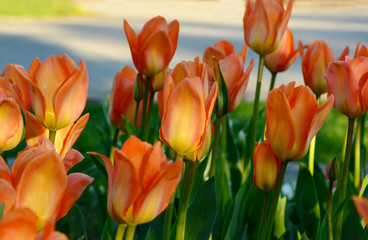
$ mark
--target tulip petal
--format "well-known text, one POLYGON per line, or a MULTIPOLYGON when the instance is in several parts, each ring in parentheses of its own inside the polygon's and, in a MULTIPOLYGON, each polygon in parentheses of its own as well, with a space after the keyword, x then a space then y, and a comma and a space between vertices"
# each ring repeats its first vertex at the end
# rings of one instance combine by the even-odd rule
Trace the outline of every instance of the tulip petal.
POLYGON ((70 149, 67 153, 63 160, 64 165, 65 169, 66 173, 67 172, 75 165, 80 162, 84 159, 84 156, 78 151, 74 149, 70 149))
POLYGON ((169 36, 170 39, 172 44, 173 52, 175 52, 177 48, 177 45, 179 33, 179 22, 177 20, 173 20, 168 26, 168 30, 169 36))
POLYGON ((15 190, 11 184, 5 180, 4 179, 0 179, 0 193, 1 191, 0 198, 0 202, 3 202, 4 204, 3 215, 5 216, 12 208, 15 202, 15 198, 16 194, 15 190))
POLYGON ((29 145, 33 145, 37 143, 40 137, 44 137, 48 138, 49 134, 49 133, 48 129, 43 126, 37 119, 35 115, 34 115, 28 111, 27 110, 24 114, 26 122, 26 129, 25 138, 28 146, 29 145))
POLYGON ((7 240, 11 239, 22 240, 26 240, 35 239, 37 234, 37 227, 36 223, 37 221, 37 217, 30 209, 26 209, 22 208, 23 209, 16 209, 4 216, 0 221, 0 240, 7 240))
MULTIPOLYGON (((278 42, 280 41, 283 35, 287 28, 287 25, 291 15, 292 5, 293 0, 289 0, 287 6, 287 7, 284 13, 283 14, 282 18, 278 27, 276 31, 277 35, 275 41, 278 42)), ((278 22, 277 20, 276 22, 278 22)))
MULTIPOLYGON (((152 147, 149 143, 141 141, 140 139, 134 136, 131 136, 124 144, 121 150, 132 164, 134 166, 135 172, 138 175, 140 171, 143 160, 145 156, 147 151, 149 151, 152 147)), ((114 159, 116 153, 119 153, 119 151, 114 151, 114 159)))
POLYGON ((364 219, 367 224, 368 222, 368 200, 365 198, 361 198, 357 196, 352 196, 352 199, 357 210, 360 216, 364 219))
POLYGON ((4 157, 0 156, 0 179, 2 179, 8 182, 8 183, 12 184, 11 173, 9 168, 7 164, 3 158, 4 157))
POLYGON ((153 183, 153 180, 157 175, 160 171, 162 164, 164 164, 167 162, 166 155, 162 154, 161 143, 162 142, 158 141, 153 146, 150 151, 147 152, 147 157, 143 158, 139 173, 139 180, 142 184, 144 189, 150 188, 149 187, 149 185, 153 183))

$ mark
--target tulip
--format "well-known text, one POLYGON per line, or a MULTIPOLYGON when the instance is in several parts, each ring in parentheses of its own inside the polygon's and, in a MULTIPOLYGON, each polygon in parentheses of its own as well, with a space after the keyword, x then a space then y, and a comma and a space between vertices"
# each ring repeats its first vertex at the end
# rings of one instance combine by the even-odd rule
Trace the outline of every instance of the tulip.
POLYGON ((205 138, 207 127, 210 121, 218 90, 217 83, 215 82, 210 89, 207 97, 205 97, 205 93, 203 85, 199 77, 190 78, 186 77, 175 87, 174 81, 172 77, 168 77, 165 84, 163 95, 163 113, 161 126, 159 134, 161 140, 178 154, 183 156, 196 150, 200 147, 205 138))
POLYGON ((368 221, 368 199, 363 197, 353 196, 352 195, 352 199, 357 210, 359 214, 364 220, 366 223, 367 225, 368 221))
POLYGON ((214 47, 207 47, 204 53, 203 57, 203 61, 209 65, 210 71, 212 75, 217 82, 221 80, 216 77, 220 75, 218 71, 217 64, 219 64, 220 70, 226 84, 226 88, 228 93, 228 109, 221 110, 217 110, 217 113, 222 112, 230 113, 237 107, 242 99, 248 84, 249 76, 253 68, 254 64, 254 59, 252 59, 248 68, 244 71, 244 65, 247 54, 247 47, 248 46, 244 45, 240 53, 241 54, 236 53, 233 46, 230 42, 226 41, 219 41, 215 43, 214 47), (212 68, 215 68, 216 73, 213 72, 212 68))
POLYGON ((270 143, 272 150, 283 162, 286 161, 298 160, 304 156, 308 150, 309 144, 312 139, 323 125, 332 107, 334 98, 331 96, 319 107, 314 94, 308 87, 304 86, 295 87, 295 81, 286 85, 283 85, 278 88, 271 91, 268 95, 266 105, 266 138, 270 143))
POLYGON ((212 120, 211 120, 207 127, 204 140, 197 150, 193 151, 195 152, 188 153, 185 157, 185 158, 194 162, 197 161, 201 161, 206 157, 211 146, 212 134, 213 134, 214 126, 212 120))
POLYGON ((266 192, 273 190, 275 188, 281 164, 281 160, 274 154, 268 141, 264 141, 259 146, 256 142, 256 147, 253 155, 254 169, 254 173, 253 182, 256 187, 266 192))
POLYGON ((132 135, 124 144, 121 150, 115 148, 113 154, 115 164, 113 166, 109 158, 97 153, 90 153, 100 156, 104 161, 108 175, 108 211, 113 220, 119 224, 126 224, 133 225, 142 224, 151 221, 161 213, 166 208, 170 201, 171 196, 175 191, 176 187, 180 180, 182 165, 182 160, 178 160, 174 162, 167 160, 165 155, 161 149, 161 142, 156 142, 153 146, 143 141, 132 135))
POLYGON ((274 51, 277 47, 286 29, 291 14, 292 4, 292 0, 289 0, 286 11, 281 0, 247 0, 246 9, 243 20, 244 33, 244 37, 247 44, 253 51, 261 55, 266 55, 274 51))
POLYGON ((356 50, 354 56, 354 58, 360 57, 361 56, 368 57, 368 48, 364 45, 360 46, 360 41, 357 45, 356 50))
POLYGON ((269 71, 273 74, 280 72, 286 71, 295 61, 299 55, 299 50, 294 48, 294 42, 293 35, 290 29, 288 27, 281 39, 279 44, 276 50, 270 54, 266 55, 265 58, 265 65, 269 71))
POLYGON ((42 125, 51 130, 57 130, 65 127, 76 121, 79 117, 84 109, 86 103, 88 91, 88 75, 86 66, 84 60, 82 59, 79 67, 70 57, 65 54, 58 56, 52 56, 46 59, 42 64, 38 58, 34 60, 30 68, 29 72, 31 88, 31 104, 37 118, 42 124, 42 125))
POLYGON ((330 63, 327 68, 326 79, 328 87, 328 94, 335 96, 334 106, 339 112, 353 119, 362 115, 367 111, 368 99, 368 83, 367 79, 368 73, 368 58, 360 56, 352 60, 347 56, 345 61, 341 61, 337 60, 330 63))
POLYGON ((42 230, 48 223, 54 223, 67 214, 74 203, 80 196, 88 185, 92 182, 93 178, 81 173, 73 173, 68 175, 63 162, 61 158, 54 148, 51 142, 45 138, 40 138, 38 143, 25 149, 19 153, 11 169, 12 184, 16 191, 14 208, 29 208, 38 216, 37 226, 38 230, 42 230))
MULTIPOLYGON (((119 74, 118 72, 115 76, 110 96, 110 102, 108 114, 111 122, 114 125, 122 131, 126 132, 125 124, 123 120, 123 116, 133 125, 135 125, 135 115, 137 104, 133 97, 134 86, 136 79, 137 75, 134 69, 126 65, 119 74)), ((142 111, 140 107, 139 116, 140 116, 142 111)), ((140 125, 140 121, 138 121, 138 126, 140 125)))
POLYGON ((19 88, 18 97, 21 101, 20 102, 21 107, 25 110, 29 110, 31 105, 31 101, 29 93, 30 89, 28 81, 29 80, 29 76, 27 72, 23 67, 23 66, 15 64, 7 64, 2 73, 1 76, 7 79, 16 84, 17 87, 19 88))
POLYGON ((11 239, 22 240, 30 240, 36 239, 37 235, 37 226, 36 224, 37 220, 37 216, 29 209, 22 208, 24 209, 17 209, 5 215, 0 221, 0 240, 7 240, 11 239))
POLYGON ((174 20, 168 25, 164 17, 157 16, 146 23, 138 36, 130 26, 126 20, 124 20, 124 28, 131 52, 134 64, 138 72, 150 77, 154 76, 163 70, 170 62, 176 50, 177 46, 179 28, 179 24, 177 20, 174 20))
POLYGON ((23 136, 24 126, 21 110, 16 100, 16 97, 11 85, 4 77, 0 77, 0 125, 2 130, 0 136, 0 152, 3 152, 12 149, 17 146, 22 139, 23 136))

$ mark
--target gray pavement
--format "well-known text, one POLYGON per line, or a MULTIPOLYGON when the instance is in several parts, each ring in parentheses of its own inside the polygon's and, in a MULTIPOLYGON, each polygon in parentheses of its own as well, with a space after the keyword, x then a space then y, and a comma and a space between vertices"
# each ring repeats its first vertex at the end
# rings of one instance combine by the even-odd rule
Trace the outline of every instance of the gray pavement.
MULTIPOLYGON (((244 1, 240 0, 195 1, 182 0, 154 1, 140 0, 79 0, 80 4, 91 13, 87 16, 52 18, 0 18, 0 68, 4 68, 6 63, 18 63, 28 69, 34 58, 39 57, 42 61, 50 55, 58 55, 66 53, 79 63, 80 59, 84 58, 87 64, 90 79, 89 100, 102 100, 109 93, 114 75, 125 65, 132 65, 130 52, 123 29, 123 18, 127 20, 137 32, 141 29, 144 23, 154 16, 161 15, 169 20, 178 19, 180 23, 179 41, 177 51, 170 66, 174 65, 182 60, 191 60, 197 56, 201 56, 205 48, 219 40, 230 40, 238 51, 244 42, 243 36, 242 19, 245 7, 244 1)), ((358 41, 368 45, 368 4, 363 1, 297 1, 293 7, 293 11, 289 24, 294 34, 295 42, 303 40, 306 44, 318 39, 324 39, 332 48, 337 57, 347 44, 353 52, 358 41)), ((291 81, 303 82, 300 67, 301 62, 299 58, 289 71, 277 75, 276 86, 291 81)), ((253 69, 245 98, 251 100, 254 94, 257 71, 253 69)), ((270 75, 265 70, 262 99, 266 97, 270 75)), ((250 50, 248 56, 247 64, 254 57, 258 63, 258 57, 250 50)))

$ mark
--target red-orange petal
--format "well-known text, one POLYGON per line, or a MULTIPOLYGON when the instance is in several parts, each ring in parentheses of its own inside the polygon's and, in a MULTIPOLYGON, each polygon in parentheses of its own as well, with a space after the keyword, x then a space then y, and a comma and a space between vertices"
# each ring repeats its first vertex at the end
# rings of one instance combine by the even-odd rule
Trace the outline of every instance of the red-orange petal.
POLYGON ((0 193, 1 191, 0 198, 0 202, 3 202, 4 204, 3 215, 5 216, 12 208, 15 202, 15 198, 16 194, 15 190, 11 184, 5 180, 4 179, 0 179, 0 193))
POLYGON ((21 208, 23 209, 16 209, 4 216, 0 221, 0 240, 8 240, 12 239, 21 240, 26 240, 35 239, 37 234, 37 226, 36 224, 37 220, 37 216, 29 209, 21 208))
POLYGON ((365 221, 367 224, 368 222, 368 199, 361 197, 363 198, 356 196, 352 196, 352 199, 357 210, 360 215, 365 221))

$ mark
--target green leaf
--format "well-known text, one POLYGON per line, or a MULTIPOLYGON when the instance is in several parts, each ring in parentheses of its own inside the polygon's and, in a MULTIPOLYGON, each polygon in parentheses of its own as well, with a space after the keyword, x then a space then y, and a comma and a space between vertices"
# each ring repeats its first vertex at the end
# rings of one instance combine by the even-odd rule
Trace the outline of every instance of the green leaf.
POLYGON ((217 116, 218 115, 223 116, 228 113, 229 103, 229 99, 227 87, 222 73, 220 67, 219 63, 217 61, 217 64, 214 69, 215 75, 216 73, 215 80, 218 84, 218 92, 215 107, 217 116))
POLYGON ((286 232, 285 219, 285 212, 287 200, 287 198, 286 196, 279 199, 279 200, 276 211, 275 219, 277 219, 277 221, 275 221, 274 226, 273 235, 280 239, 282 235, 286 232))
POLYGON ((328 189, 327 182, 324 176, 324 174, 322 170, 316 162, 314 165, 314 173, 313 177, 315 184, 317 192, 319 205, 320 209, 320 216, 324 216, 326 212, 327 208, 328 193, 328 189))
POLYGON ((3 216, 4 208, 4 202, 0 202, 0 220, 3 216))
POLYGON ((157 238, 155 232, 155 231, 150 228, 147 233, 145 237, 145 240, 157 240, 157 238))
POLYGON ((367 198, 368 194, 368 187, 367 189, 368 183, 368 175, 366 176, 365 176, 364 180, 363 180, 359 194, 359 197, 363 197, 363 196, 367 198))
POLYGON ((190 206, 187 214, 185 234, 186 239, 209 239, 214 225, 216 214, 217 207, 216 203, 216 199, 215 186, 214 178, 211 178, 205 182, 205 183, 199 190, 194 200, 190 206))
POLYGON ((314 180, 310 173, 308 169, 305 165, 301 163, 299 169, 297 183, 295 193, 295 200, 297 213, 301 221, 303 229, 307 234, 310 238, 315 239, 317 235, 320 223, 320 210, 318 200, 317 192, 314 180))
POLYGON ((81 238, 87 240, 87 234, 86 230, 84 217, 80 209, 77 205, 75 203, 67 215, 62 219, 64 221, 59 221, 57 226, 56 229, 68 235, 69 239, 79 239, 81 238), (62 226, 62 228, 59 227, 62 226))
POLYGON ((360 220, 360 217, 358 213, 355 208, 354 204, 350 197, 349 196, 348 201, 346 207, 344 208, 343 215, 342 239, 361 239, 361 236, 363 231, 360 220))
POLYGON ((101 236, 101 238, 99 239, 104 240, 112 240, 113 238, 113 226, 112 219, 109 217, 108 216, 105 222, 104 226, 101 236))
POLYGON ((136 128, 122 115, 121 116, 123 119, 126 130, 129 136, 133 136, 131 135, 137 136, 136 128))

